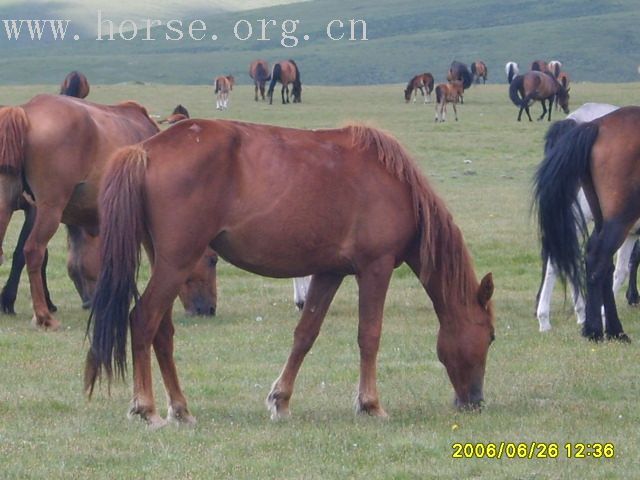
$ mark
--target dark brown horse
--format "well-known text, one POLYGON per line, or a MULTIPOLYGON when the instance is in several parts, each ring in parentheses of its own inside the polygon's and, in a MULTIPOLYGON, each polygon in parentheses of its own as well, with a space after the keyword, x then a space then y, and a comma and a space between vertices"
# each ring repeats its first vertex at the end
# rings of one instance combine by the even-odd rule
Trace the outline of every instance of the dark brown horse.
POLYGON ((424 99, 424 103, 427 103, 431 96, 434 86, 434 78, 432 74, 426 72, 415 76, 409 81, 404 91, 404 95, 406 103, 409 103, 411 98, 412 92, 414 97, 414 103, 416 102, 418 89, 422 94, 424 99))
POLYGON ((176 123, 179 121, 190 118, 189 112, 183 105, 179 104, 174 109, 171 115, 170 115, 164 119, 158 121, 158 124, 162 124, 166 123, 171 124, 176 123))
POLYGON ((149 118, 145 109, 132 101, 113 106, 100 105, 65 96, 38 95, 23 106, 0 108, 0 247, 13 211, 26 185, 33 194, 36 206, 36 212, 32 230, 25 243, 24 252, 31 288, 35 325, 45 328, 57 329, 60 324, 51 314, 45 300, 42 277, 40 273, 47 244, 57 229, 60 222, 89 229, 98 227, 97 192, 106 160, 119 147, 135 143, 151 136, 158 131, 157 125, 149 118))
MULTIPOLYGON (((473 77, 466 64, 457 61, 453 61, 447 74, 447 81, 451 82, 456 80, 461 81, 463 86, 463 90, 467 89, 471 86, 473 77)), ((460 97, 460 103, 464 103, 463 100, 463 94, 460 97)))
POLYGON ((86 359, 85 386, 90 395, 103 368, 111 379, 114 363, 117 374, 124 374, 127 332, 131 327, 134 373, 132 414, 138 414, 155 428, 165 423, 156 410, 152 386, 150 352, 153 344, 167 392, 170 419, 193 423, 174 368, 171 306, 181 284, 204 248, 210 244, 224 259, 251 272, 274 277, 313 276, 289 358, 266 399, 273 419, 289 415, 289 404, 298 370, 317 336, 332 299, 345 275, 355 275, 359 286, 359 315, 358 340, 361 356, 357 411, 385 417, 376 388, 376 363, 386 294, 393 269, 406 261, 431 298, 440 322, 437 346, 438 356, 446 368, 460 406, 476 406, 482 399, 486 355, 494 332, 490 299, 494 288, 490 273, 479 284, 461 233, 441 199, 435 194, 411 158, 395 139, 380 131, 360 126, 311 131, 226 121, 187 120, 138 145, 123 149, 110 160, 100 195, 103 264, 94 305, 92 345, 86 359), (136 273, 141 241, 155 259, 149 284, 129 316, 129 304, 136 295, 136 273), (180 167, 176 169, 175 156, 180 152, 180 167))
POLYGON ((640 218, 640 205, 638 198, 640 187, 640 138, 637 133, 640 122, 640 107, 623 107, 593 121, 576 126, 560 138, 554 147, 548 151, 536 174, 535 197, 543 250, 563 276, 584 289, 586 277, 586 320, 583 326, 583 335, 592 340, 603 340, 605 332, 607 338, 628 341, 619 319, 612 290, 614 266, 613 255, 631 231, 638 228, 637 223, 640 218), (582 224, 581 233, 587 232, 583 219, 572 206, 579 186, 583 188, 595 220, 595 228, 588 240, 585 260, 582 254, 582 243, 575 226, 582 224), (601 311, 603 306, 607 325, 603 333, 601 311))
POLYGON ((477 60, 471 64, 471 73, 475 82, 475 83, 479 84, 482 77, 483 84, 486 84, 488 74, 488 70, 485 63, 481 60, 477 60))
POLYGON ((265 85, 271 78, 269 65, 267 61, 261 59, 257 59, 252 61, 249 68, 249 75, 254 80, 255 92, 255 101, 258 101, 258 93, 260 93, 262 100, 265 101, 265 85))
POLYGON ((89 95, 90 87, 88 81, 85 75, 77 71, 71 71, 65 78, 60 89, 60 94, 79 98, 85 98, 89 95))
POLYGON ((269 103, 272 104, 273 98, 273 94, 276 83, 279 82, 282 84, 281 95, 283 104, 289 103, 289 89, 288 85, 292 83, 292 89, 291 93, 293 97, 293 103, 301 103, 302 88, 300 74, 297 64, 292 60, 282 61, 275 64, 271 75, 271 82, 268 91, 269 103), (285 98, 285 91, 286 93, 286 101, 285 98))
POLYGON ((509 93, 511 101, 519 108, 518 121, 521 120, 522 112, 525 111, 530 121, 532 121, 529 109, 530 104, 536 101, 540 101, 544 110, 538 120, 542 120, 548 112, 548 121, 550 121, 552 108, 555 99, 566 114, 569 114, 569 89, 565 89, 551 74, 534 71, 528 73, 514 77, 509 87, 509 93))
POLYGON ((548 66, 546 62, 541 60, 536 60, 532 62, 530 70, 533 71, 543 72, 542 73, 548 72, 548 66))
POLYGON ((438 84, 436 88, 436 110, 435 121, 444 122, 446 119, 446 114, 447 104, 451 103, 454 110, 455 120, 458 121, 456 105, 463 94, 463 85, 461 81, 453 81, 451 82, 438 84))

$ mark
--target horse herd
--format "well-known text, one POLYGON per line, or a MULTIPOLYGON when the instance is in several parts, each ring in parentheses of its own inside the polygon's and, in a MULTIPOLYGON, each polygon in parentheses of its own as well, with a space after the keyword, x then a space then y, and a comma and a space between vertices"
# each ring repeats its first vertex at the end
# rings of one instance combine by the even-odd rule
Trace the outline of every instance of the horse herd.
MULTIPOLYGON (((514 62, 508 62, 505 66, 505 72, 509 85, 509 95, 512 102, 520 109, 517 118, 520 122, 523 110, 531 121, 529 109, 532 102, 541 101, 544 111, 538 120, 542 120, 547 115, 550 122, 552 106, 555 102, 556 109, 561 108, 565 113, 569 113, 569 76, 562 68, 562 63, 556 60, 548 62, 537 60, 532 63, 530 72, 519 76, 518 64, 514 62)), ((451 104, 454 110, 455 121, 458 121, 456 103, 464 103, 463 93, 474 83, 486 82, 488 71, 486 64, 480 60, 473 61, 470 68, 464 63, 457 61, 452 62, 446 76, 448 82, 438 84, 435 88, 436 95, 435 116, 435 122, 445 122, 447 105, 451 104)), ((434 90, 434 76, 430 73, 426 72, 414 76, 410 79, 404 91, 404 98, 408 104, 412 97, 415 104, 419 90, 422 95, 425 103, 431 102, 431 94, 434 90)))
MULTIPOLYGON (((457 406, 474 409, 482 404, 485 367, 489 347, 494 339, 493 280, 489 272, 479 282, 460 231, 442 200, 437 196, 409 154, 393 137, 376 129, 355 124, 337 129, 302 130, 224 120, 193 120, 180 104, 165 121, 173 124, 162 132, 143 106, 131 101, 112 106, 84 101, 90 87, 81 74, 72 71, 57 95, 38 95, 23 105, 0 108, 0 250, 13 210, 26 211, 20 246, 13 255, 27 265, 36 326, 52 330, 60 327, 45 284, 46 247, 61 222, 69 226, 69 272, 86 305, 92 308, 87 330, 92 340, 85 363, 85 389, 90 397, 99 377, 125 376, 127 336, 130 330, 133 361, 133 397, 129 413, 140 416, 154 429, 171 421, 194 424, 174 364, 172 306, 176 296, 195 313, 214 314, 216 305, 215 268, 218 255, 239 268, 270 277, 312 277, 301 303, 302 312, 288 358, 266 400, 273 419, 287 416, 297 372, 318 335, 327 310, 345 276, 355 275, 359 288, 359 318, 360 378, 356 402, 358 412, 385 417, 376 386, 376 367, 385 298, 393 269, 406 262, 430 298, 439 320, 437 352, 453 386, 457 406), (167 395, 167 419, 158 414, 152 390, 151 349, 155 352, 167 395), (142 295, 137 292, 136 280, 142 248, 150 259, 151 277, 142 295)), ((595 221, 595 232, 588 243, 585 336, 596 341, 603 338, 602 306, 606 337, 628 341, 617 316, 612 291, 612 256, 640 216, 630 200, 637 192, 624 180, 640 177, 640 168, 635 167, 640 145, 627 148, 640 116, 640 110, 629 106, 580 125, 573 118, 553 125, 548 136, 544 159, 536 176, 535 200, 538 207, 543 253, 552 266, 576 285, 576 293, 585 291, 577 230, 585 231, 583 216, 573 203, 581 185, 595 221)), ((263 60, 251 63, 256 101, 270 79, 268 95, 271 101, 276 81, 282 82, 282 103, 288 102, 288 84, 293 83, 293 102, 301 101, 300 73, 294 61, 278 62, 271 71, 263 60)), ((454 61, 440 90, 439 104, 463 102, 464 89, 487 76, 486 65, 477 61, 471 69, 454 61)), ((426 97, 433 91, 433 77, 426 74, 405 89, 407 102, 416 88, 426 97)), ((233 86, 233 78, 223 77, 217 90, 233 86)), ((218 108, 228 107, 228 98, 218 97, 218 108)), ((511 74, 511 88, 520 76, 511 74)))

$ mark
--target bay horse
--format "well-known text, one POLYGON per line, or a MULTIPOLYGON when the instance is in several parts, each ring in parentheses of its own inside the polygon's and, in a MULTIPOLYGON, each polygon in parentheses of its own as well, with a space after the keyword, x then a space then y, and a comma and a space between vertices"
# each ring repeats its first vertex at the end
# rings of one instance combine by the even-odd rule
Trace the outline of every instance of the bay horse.
POLYGON ((554 264, 559 274, 586 289, 586 319, 582 331, 583 336, 596 342, 607 338, 628 342, 629 338, 624 332, 617 312, 613 290, 613 255, 631 231, 638 228, 636 224, 640 216, 640 205, 637 201, 638 186, 640 182, 640 139, 637 135, 637 129, 640 124, 640 107, 623 107, 593 121, 579 125, 565 134, 554 148, 550 150, 536 172, 534 198, 538 212, 538 220, 543 250, 554 264), (588 240, 585 261, 583 265, 580 236, 575 228, 576 223, 581 226, 580 233, 586 235, 586 225, 572 207, 572 197, 581 185, 594 216, 595 228, 588 240), (604 306, 605 326, 603 333, 601 312, 604 306))
POLYGON ((416 102, 418 90, 422 93, 425 105, 430 100, 432 92, 434 88, 434 76, 430 73, 426 72, 414 76, 408 83, 404 91, 404 96, 406 103, 409 103, 411 98, 412 92, 414 97, 414 103, 416 102))
MULTIPOLYGON (((570 87, 569 85, 570 83, 570 78, 567 72, 562 71, 558 74, 557 78, 558 82, 562 85, 564 89, 568 91, 570 87)), ((556 97, 555 107, 556 105, 556 110, 558 110, 559 109, 558 100, 556 97)))
POLYGON ((229 105, 229 98, 230 92, 233 88, 235 81, 234 77, 230 75, 225 76, 219 76, 215 78, 215 82, 216 104, 216 110, 226 110, 229 105))
POLYGON ((482 78, 484 84, 486 84, 488 74, 488 70, 485 63, 481 60, 477 60, 471 63, 471 73, 474 80, 476 84, 480 84, 480 79, 482 78))
POLYGON ((548 64, 544 61, 540 60, 536 60, 532 62, 530 70, 533 71, 539 71, 537 72, 545 73, 549 71, 548 68, 548 64))
POLYGON ((447 104, 451 104, 453 108, 456 122, 458 121, 456 105, 461 98, 463 93, 463 85, 461 81, 450 81, 452 82, 438 84, 435 89, 436 93, 436 107, 435 122, 444 122, 446 119, 447 104))
POLYGON ((506 63, 505 68, 505 73, 507 77, 507 80, 509 84, 512 82, 513 78, 519 74, 519 67, 517 63, 511 61, 506 63))
POLYGON ((275 64, 272 71, 270 84, 267 95, 269 98, 269 103, 272 104, 273 98, 273 94, 276 83, 279 82, 282 84, 281 95, 283 104, 290 103, 289 98, 289 89, 288 85, 292 83, 292 88, 291 93, 293 97, 293 103, 301 103, 302 87, 300 73, 297 65, 295 61, 291 60, 281 61, 275 64), (285 99, 285 91, 286 93, 286 102, 285 99))
POLYGON ((172 114, 165 118, 158 121, 157 124, 162 124, 166 123, 171 124, 177 123, 179 121, 190 118, 188 110, 182 105, 178 104, 172 112, 172 114))
MULTIPOLYGON (((447 77, 447 81, 451 82, 456 80, 461 81, 464 90, 468 89, 471 86, 473 77, 466 64, 457 61, 453 61, 448 71, 447 77)), ((460 97, 460 103, 464 104, 463 99, 463 94, 460 97)))
POLYGON ((98 225, 97 192, 106 160, 117 148, 143 140, 158 132, 158 127, 142 106, 134 102, 126 102, 113 106, 101 105, 68 96, 50 95, 38 95, 22 106, 0 108, 0 254, 5 233, 18 199, 26 187, 33 193, 36 211, 32 229, 25 243, 24 252, 31 288, 35 326, 56 330, 61 324, 51 313, 45 300, 41 269, 47 244, 61 223, 94 230, 98 225))
POLYGON ((535 71, 531 71, 523 75, 516 76, 512 81, 509 87, 509 95, 511 100, 519 109, 517 120, 521 121, 522 112, 525 111, 530 121, 532 121, 529 109, 530 104, 536 101, 540 101, 544 110, 538 120, 542 120, 548 112, 548 121, 550 121, 552 108, 555 98, 565 113, 569 114, 569 89, 565 89, 552 75, 535 71))
POLYGON ((256 59, 250 63, 249 72, 250 77, 254 80, 255 92, 255 96, 254 100, 258 102, 258 92, 264 102, 265 99, 265 85, 271 78, 269 65, 267 61, 260 59, 256 59))
POLYGON ((482 400, 485 362, 494 331, 491 301, 494 281, 489 273, 478 283, 462 235, 442 200, 434 192, 404 148, 388 134, 361 125, 327 130, 304 130, 220 120, 186 120, 137 145, 119 150, 109 162, 99 197, 103 263, 94 303, 91 344, 85 367, 85 389, 90 396, 101 372, 124 377, 127 335, 130 326, 133 352, 133 399, 129 414, 138 415, 154 428, 167 424, 156 411, 152 385, 150 352, 153 344, 167 394, 169 420, 194 423, 179 385, 173 355, 173 329, 170 306, 189 270, 207 244, 233 265, 258 274, 275 277, 313 276, 289 357, 266 400, 272 419, 287 417, 295 380, 303 359, 314 343, 333 297, 346 275, 355 275, 359 288, 359 315, 360 379, 356 403, 358 412, 385 417, 376 386, 376 360, 380 339, 385 297, 394 268, 406 262, 430 296, 440 323, 436 349, 453 385, 458 407, 477 407, 482 400), (148 285, 129 314, 130 301, 137 298, 136 273, 141 242, 152 253, 153 269, 148 285), (180 152, 180 167, 176 169, 175 152, 180 152))
POLYGON ((553 75, 557 80, 561 72, 562 64, 560 61, 556 60, 552 60, 548 63, 547 67, 547 71, 553 75))
POLYGON ((61 85, 59 94, 80 98, 86 98, 90 91, 90 85, 85 75, 77 71, 71 71, 65 78, 61 85))

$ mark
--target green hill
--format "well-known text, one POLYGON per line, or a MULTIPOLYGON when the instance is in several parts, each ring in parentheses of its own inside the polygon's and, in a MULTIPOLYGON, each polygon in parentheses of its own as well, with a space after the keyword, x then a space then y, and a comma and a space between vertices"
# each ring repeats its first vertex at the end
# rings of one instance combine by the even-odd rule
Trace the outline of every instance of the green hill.
MULTIPOLYGON (((636 0, 558 0, 552 3, 535 1, 476 0, 473 4, 462 0, 452 0, 448 2, 417 0, 354 2, 335 0, 313 0, 306 2, 239 12, 200 14, 185 13, 182 19, 186 38, 187 23, 199 17, 207 24, 206 39, 200 40, 165 41, 166 27, 155 28, 151 35, 156 41, 143 41, 144 31, 133 40, 95 41, 96 32, 82 32, 80 41, 48 42, 17 42, 0 37, 0 83, 57 83, 71 68, 84 71, 92 83, 114 83, 132 81, 184 84, 210 83, 214 75, 231 73, 242 83, 248 83, 247 68, 250 61, 258 56, 273 61, 284 58, 295 58, 303 74, 303 83, 322 84, 372 84, 405 82, 414 72, 430 71, 441 81, 452 59, 467 62, 481 58, 488 64, 490 82, 504 82, 504 62, 514 60, 525 70, 533 59, 560 59, 573 80, 607 82, 638 80, 640 33, 636 27, 640 20, 640 8, 636 0), (334 19, 365 19, 368 41, 331 41, 326 34, 327 24, 334 19), (280 26, 285 19, 300 19, 296 34, 299 44, 293 48, 285 48, 280 44, 282 31, 280 26), (252 39, 244 41, 234 38, 233 27, 241 19, 249 20, 254 30, 252 39), (275 19, 279 25, 270 29, 270 41, 258 41, 260 30, 258 19, 275 19), (213 33, 220 38, 216 41, 210 40, 213 33)), ((140 6, 138 18, 154 17, 140 6)), ((115 26, 124 18, 112 15, 115 26)), ((80 32, 72 25, 71 34, 80 32)))

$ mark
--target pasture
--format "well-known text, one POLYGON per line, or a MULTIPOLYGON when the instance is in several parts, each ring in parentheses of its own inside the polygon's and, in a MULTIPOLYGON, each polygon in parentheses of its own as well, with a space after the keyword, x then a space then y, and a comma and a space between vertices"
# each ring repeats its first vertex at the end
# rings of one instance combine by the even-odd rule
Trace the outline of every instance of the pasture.
MULTIPOLYGON (((190 408, 198 423, 195 429, 168 427, 157 432, 148 432, 142 423, 125 419, 131 393, 130 364, 127 383, 102 384, 89 403, 82 394, 82 375, 87 345, 84 337, 87 315, 66 273, 66 239, 61 227, 50 245, 49 284, 63 328, 54 334, 33 330, 27 279, 23 275, 15 317, 0 315, 0 469, 2 478, 373 478, 635 478, 637 472, 640 377, 639 359, 640 323, 638 312, 617 299, 622 322, 633 344, 589 343, 579 335, 569 300, 557 289, 552 307, 552 331, 541 335, 533 312, 541 270, 536 230, 529 212, 532 174, 540 159, 547 122, 516 122, 517 113, 504 84, 471 87, 458 111, 459 122, 434 123, 434 104, 404 104, 403 85, 360 87, 324 87, 303 85, 302 104, 282 106, 277 95, 272 106, 253 100, 253 86, 238 86, 232 91, 229 111, 217 112, 212 86, 92 85, 89 100, 110 103, 132 98, 144 104, 150 113, 165 117, 179 102, 187 107, 192 117, 225 118, 307 128, 335 127, 350 121, 363 121, 392 132, 413 154, 439 194, 447 201, 472 253, 478 277, 492 270, 495 284, 496 339, 489 352, 484 391, 486 404, 481 413, 458 412, 452 407, 453 389, 436 355, 437 319, 419 282, 405 265, 395 272, 387 298, 378 373, 379 396, 390 417, 387 421, 354 416, 352 405, 358 374, 356 281, 349 277, 337 294, 317 341, 302 367, 291 404, 291 420, 272 423, 263 402, 289 351, 298 314, 293 305, 291 281, 261 278, 219 261, 217 317, 211 319, 185 316, 179 303, 175 306, 176 360, 190 408), (561 447, 558 459, 452 459, 453 442, 557 442, 561 447), (613 442, 615 459, 568 458, 562 445, 568 442, 613 442)), ((640 103, 639 84, 606 84, 572 84, 570 108, 591 100, 623 105, 640 103)), ((21 104, 37 92, 57 92, 57 86, 0 87, 0 104, 21 104)), ((13 250, 23 214, 16 213, 5 244, 5 253, 13 250)), ((165 415, 161 381, 155 368, 156 401, 165 415)), ((3 282, 10 268, 6 263, 0 269, 3 282)), ((542 112, 539 103, 532 108, 532 117, 542 112)), ((552 120, 565 116, 553 111, 552 120)))

